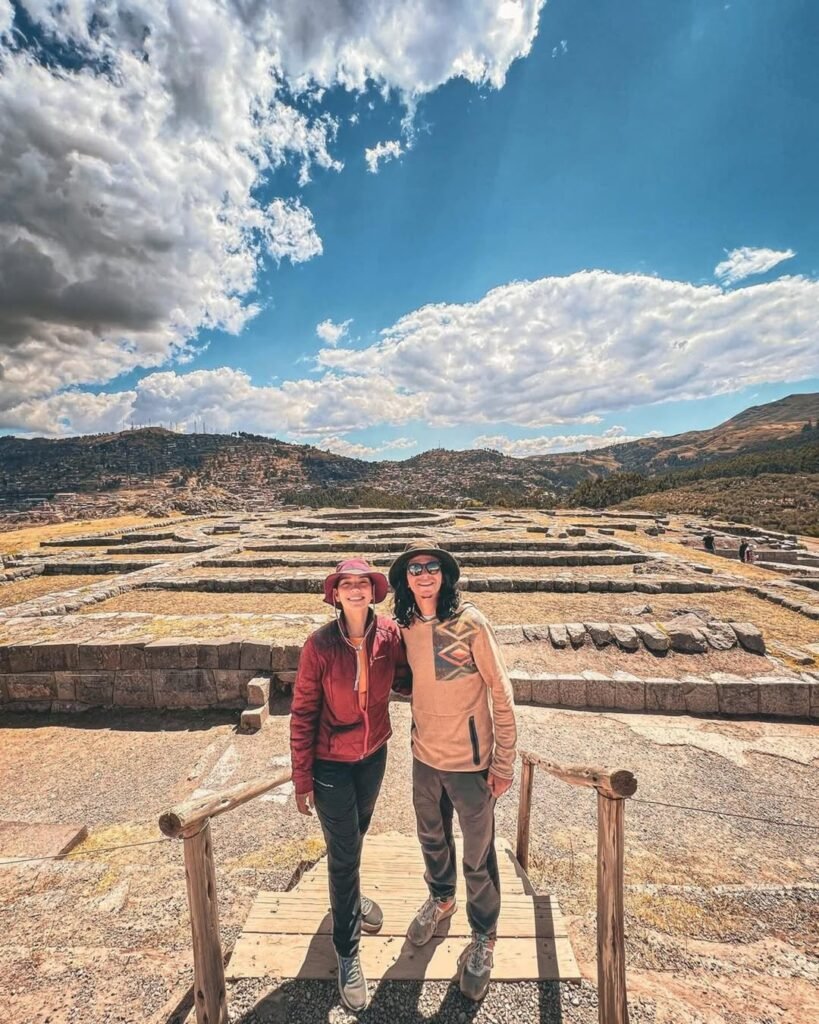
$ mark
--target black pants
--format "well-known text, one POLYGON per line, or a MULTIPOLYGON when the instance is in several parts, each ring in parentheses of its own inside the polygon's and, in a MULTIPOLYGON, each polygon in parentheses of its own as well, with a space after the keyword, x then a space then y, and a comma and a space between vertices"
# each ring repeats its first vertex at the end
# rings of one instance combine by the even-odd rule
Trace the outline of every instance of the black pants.
POLYGON ((431 895, 440 900, 448 900, 456 894, 457 864, 453 832, 453 811, 457 811, 463 839, 463 868, 467 898, 467 917, 472 930, 491 935, 495 934, 500 909, 500 883, 495 845, 495 799, 486 781, 488 771, 456 772, 439 771, 413 758, 413 797, 418 835, 426 867, 425 878, 431 895))
POLYGON ((323 830, 327 851, 330 902, 333 916, 333 943, 340 956, 351 956, 358 952, 361 929, 360 866, 363 838, 368 829, 385 772, 387 749, 386 744, 371 756, 359 762, 351 763, 315 760, 313 773, 315 807, 323 830))

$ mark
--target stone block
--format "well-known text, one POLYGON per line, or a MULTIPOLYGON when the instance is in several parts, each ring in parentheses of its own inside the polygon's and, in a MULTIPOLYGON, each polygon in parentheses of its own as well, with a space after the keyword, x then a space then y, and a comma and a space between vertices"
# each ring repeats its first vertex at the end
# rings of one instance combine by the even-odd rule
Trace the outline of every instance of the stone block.
POLYGON ((256 673, 251 670, 215 669, 203 670, 207 678, 208 684, 216 690, 216 703, 235 706, 248 702, 248 685, 251 679, 256 678, 256 673))
POLYGON ((0 644, 0 676, 7 674, 11 672, 10 659, 10 646, 6 644, 0 644))
POLYGON ((296 671, 281 671, 276 673, 276 680, 284 686, 293 686, 297 675, 296 671))
POLYGON ((586 679, 582 676, 576 676, 560 675, 558 679, 559 702, 561 706, 570 707, 587 707, 586 679))
POLYGON ((575 579, 573 582, 574 593, 586 593, 590 591, 590 581, 583 579, 575 579))
POLYGON ((495 631, 499 643, 509 645, 523 643, 525 639, 523 628, 520 626, 503 625, 496 627, 495 631))
POLYGON ((548 625, 543 625, 524 625, 522 628, 526 642, 550 642, 550 630, 548 625))
POLYGON ((703 714, 716 714, 720 711, 716 683, 703 677, 695 676, 683 676, 680 681, 682 688, 686 711, 690 713, 703 714))
POLYGON ((121 666, 121 646, 113 641, 108 643, 83 643, 78 646, 78 666, 81 671, 104 671, 109 672, 118 671, 121 666))
POLYGON ((611 592, 620 593, 631 593, 634 589, 634 581, 627 579, 612 579, 610 582, 610 588, 611 592))
POLYGON ((623 650, 632 652, 638 650, 640 646, 640 640, 636 632, 632 626, 625 624, 611 624, 609 628, 616 643, 623 650))
POLYGON ((272 663, 272 670, 275 672, 293 670, 297 670, 300 656, 302 648, 302 644, 274 644, 271 651, 272 663))
POLYGON ((649 677, 645 678, 646 709, 652 711, 687 711, 683 684, 673 679, 660 677, 649 677))
POLYGON ((510 680, 512 685, 515 703, 530 703, 532 700, 532 679, 530 673, 518 670, 510 673, 510 680))
POLYGON ((6 676, 6 688, 9 701, 22 701, 29 702, 50 701, 57 698, 56 681, 54 672, 44 673, 11 673, 6 676))
POLYGON ((708 644, 701 630, 690 626, 679 626, 666 621, 662 627, 668 637, 672 651, 689 654, 703 653, 707 650, 708 644))
POLYGON ((558 681, 558 677, 550 674, 541 674, 532 676, 531 683, 532 703, 545 706, 558 706, 560 703, 560 695, 558 681))
POLYGON ((133 671, 146 669, 145 642, 126 642, 120 645, 120 670, 125 671, 133 671))
POLYGON ((731 625, 741 646, 746 650, 754 653, 765 654, 765 643, 762 633, 757 626, 749 622, 731 622, 731 625))
POLYGON ((623 680, 615 680, 615 692, 616 708, 625 710, 644 711, 646 706, 645 685, 642 680, 631 681, 623 680))
MULTIPOLYGON (((759 684, 754 682, 736 678, 716 682, 720 714, 732 715, 755 715, 759 713, 759 684)), ((713 674, 725 677, 728 674, 713 674)))
POLYGON ((249 706, 254 707, 268 704, 270 697, 271 680, 269 677, 255 676, 247 683, 247 701, 249 706))
POLYGON ((549 637, 553 646, 558 649, 563 649, 569 646, 569 635, 565 624, 550 624, 548 628, 549 637))
POLYGON ((599 622, 585 622, 584 625, 587 632, 597 647, 603 647, 612 643, 614 638, 608 623, 599 622))
POLYGON ((735 632, 728 623, 710 622, 702 631, 709 646, 717 650, 729 650, 737 645, 737 640, 735 632))
POLYGON ((810 717, 810 684, 799 680, 764 676, 753 678, 759 687, 759 710, 761 714, 788 717, 810 717))
POLYGON ((243 732, 255 732, 260 730, 269 716, 269 705, 262 705, 262 706, 244 709, 241 713, 239 729, 243 732))
POLYGON ((153 670, 154 695, 157 707, 202 707, 217 703, 217 691, 208 671, 195 669, 184 670, 153 670))
POLYGON ((180 641, 175 638, 162 638, 145 644, 144 649, 145 667, 154 670, 177 670, 181 669, 180 641))
POLYGON ((640 623, 632 627, 638 635, 647 649, 655 653, 664 653, 669 650, 671 645, 669 636, 663 631, 656 626, 640 623))
POLYGON ((243 641, 241 646, 240 665, 241 670, 259 670, 270 671, 272 666, 271 644, 254 641, 243 641))
POLYGON ((593 670, 586 670, 581 673, 586 681, 586 694, 587 706, 602 708, 616 708, 616 684, 614 679, 593 670))
POLYGON ((572 647, 576 649, 581 647, 586 643, 588 636, 584 625, 580 623, 573 623, 565 623, 565 625, 572 647))
POLYGON ((144 670, 123 671, 117 672, 114 677, 113 701, 116 706, 131 707, 155 707, 153 670, 144 670))
POLYGON ((240 668, 242 642, 240 638, 236 637, 221 638, 217 642, 217 668, 221 670, 239 670, 240 668))
POLYGON ((61 701, 70 702, 76 700, 76 672, 55 672, 56 692, 56 700, 61 701))
POLYGON ((96 672, 76 673, 75 687, 77 700, 90 705, 99 706, 113 706, 114 673, 96 672))
POLYGON ((819 719, 819 682, 814 682, 809 684, 810 688, 810 717, 813 719, 819 719))

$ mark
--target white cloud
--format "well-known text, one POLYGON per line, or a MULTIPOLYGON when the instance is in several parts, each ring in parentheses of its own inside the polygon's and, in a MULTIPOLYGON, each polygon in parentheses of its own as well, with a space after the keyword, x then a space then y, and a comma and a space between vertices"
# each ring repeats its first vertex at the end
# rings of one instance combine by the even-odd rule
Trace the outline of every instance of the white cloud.
MULTIPOLYGON (((602 415, 652 403, 708 397, 767 382, 794 381, 819 375, 819 347, 816 343, 819 282, 795 276, 727 291, 716 285, 695 285, 640 275, 589 271, 565 277, 513 283, 492 290, 475 303, 430 305, 410 313, 382 332, 380 341, 363 349, 322 347, 317 358, 318 375, 259 388, 238 370, 151 373, 123 396, 110 395, 109 430, 118 422, 183 422, 201 414, 221 429, 242 429, 296 436, 336 436, 384 425, 401 426, 418 420, 435 427, 506 423, 532 429, 563 424, 598 424, 602 415)), ((0 427, 81 433, 88 418, 99 421, 99 404, 91 409, 77 391, 7 403, 0 411, 0 427)))
POLYGON ((580 452, 603 448, 638 440, 644 437, 659 436, 659 432, 653 431, 646 434, 628 435, 623 426, 614 426, 599 434, 575 434, 513 439, 503 435, 483 435, 475 438, 472 444, 473 448, 489 448, 514 457, 522 457, 551 454, 562 452, 580 452))
POLYGON ((0 0, 0 36, 2 36, 10 31, 14 17, 14 12, 9 0, 0 0))
POLYGON ((339 324, 334 323, 329 317, 316 326, 316 333, 319 338, 327 344, 331 346, 336 346, 339 342, 347 333, 352 319, 346 320, 339 324))
POLYGON ((365 157, 368 167, 369 172, 374 174, 378 172, 379 164, 400 157, 404 151, 399 141, 395 140, 378 142, 374 148, 365 148, 365 157))
POLYGON ((767 272, 780 263, 793 257, 797 254, 791 249, 780 251, 764 248, 741 247, 727 253, 727 258, 716 266, 713 275, 725 285, 730 285, 738 282, 750 276, 767 272))
POLYGON ((552 59, 562 56, 568 53, 568 41, 564 39, 559 41, 559 45, 552 48, 551 55, 552 59))
POLYGON ((272 170, 291 161, 303 186, 315 168, 341 170, 331 151, 339 123, 320 106, 325 88, 398 90, 407 104, 456 76, 501 87, 510 63, 530 50, 543 0, 472 0, 350 3, 346 0, 304 0, 300 3, 204 0, 189 4, 157 0, 29 0, 23 5, 49 52, 47 63, 30 40, 12 31, 13 7, 0 0, 0 353, 1 407, 8 409, 77 384, 104 382, 136 367, 158 367, 185 354, 202 327, 238 332, 258 308, 249 299, 264 259, 302 261, 321 253, 321 242, 310 211, 296 196, 277 196, 265 207, 255 197, 272 170))
POLYGON ((361 443, 352 442, 342 437, 335 436, 325 438, 317 443, 317 447, 347 457, 370 460, 387 452, 404 450, 417 447, 417 441, 409 438, 399 438, 392 441, 388 441, 380 445, 368 445, 361 443))
POLYGON ((819 282, 794 276, 731 291, 642 275, 591 271, 500 286, 474 303, 429 305, 410 313, 382 332, 381 341, 365 349, 322 349, 317 357, 320 366, 340 374, 375 375, 390 381, 397 392, 415 396, 430 425, 506 422, 531 428, 580 421, 586 417, 672 399, 701 398, 764 382, 798 380, 819 374, 819 347, 814 336, 819 302, 819 282))

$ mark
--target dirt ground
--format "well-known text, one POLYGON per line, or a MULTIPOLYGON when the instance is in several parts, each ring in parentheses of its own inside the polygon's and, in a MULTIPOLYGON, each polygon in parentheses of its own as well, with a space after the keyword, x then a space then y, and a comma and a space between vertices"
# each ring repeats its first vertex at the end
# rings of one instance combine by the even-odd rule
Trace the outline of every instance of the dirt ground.
MULTIPOLYGON (((625 873, 629 994, 639 1002, 639 1019, 660 1024, 815 1024, 819 1019, 819 861, 815 796, 819 751, 819 730, 798 724, 578 712, 523 707, 518 710, 520 746, 561 761, 630 768, 639 780, 638 794, 627 804, 625 873), (652 800, 750 816, 726 817, 656 805, 652 800)), ((0 989, 5 993, 3 1019, 8 1024, 105 1024, 117 1021, 173 1024, 191 984, 190 936, 180 842, 158 841, 157 815, 194 792, 215 792, 287 762, 288 718, 283 706, 255 736, 237 734, 234 716, 211 713, 91 713, 71 719, 11 715, 0 721, 0 820, 87 824, 91 834, 67 859, 0 868, 0 989), (112 845, 152 843, 106 853, 112 845)), ((229 952, 258 889, 283 889, 302 860, 314 860, 323 850, 317 823, 298 815, 288 786, 213 821, 222 940, 229 952)), ((530 874, 540 890, 555 892, 569 920, 571 938, 585 978, 594 979, 595 941, 594 893, 595 803, 592 792, 572 788, 544 775, 534 785, 530 874)), ((372 825, 373 833, 414 830, 409 780, 409 707, 395 704, 387 779, 372 825)), ((229 985, 228 1002, 258 1008, 231 1018, 246 1023, 284 1018, 264 1015, 277 979, 229 985)), ((469 1018, 481 1024, 510 1019, 499 1000, 525 1000, 534 985, 498 986, 469 1018)), ((498 834, 514 838, 518 784, 498 805, 498 834)), ((561 1021, 591 1024, 597 1014, 579 1000, 563 1003, 561 1021)), ((291 1000, 316 989, 304 981, 288 985, 291 1000)), ((331 983, 321 988, 324 1007, 335 1003, 331 983)), ((364 1019, 401 1022, 396 1013, 364 1019)), ((300 1019, 327 1020, 326 1011, 300 1019)), ((436 1020, 435 1011, 412 1020, 436 1020)))
POLYGON ((100 580, 98 575, 90 574, 76 575, 36 576, 0 585, 0 607, 7 607, 52 593, 72 589, 91 584, 100 580))
MULTIPOLYGON (((767 639, 797 645, 819 642, 819 623, 741 591, 710 594, 644 594, 480 593, 464 595, 485 613, 494 624, 511 624, 580 621, 613 621, 617 622, 661 620, 682 609, 702 609, 718 619, 753 622, 762 628, 767 639), (647 605, 652 612, 633 616, 628 610, 647 605)), ((87 608, 85 612, 150 612, 155 614, 320 613, 327 609, 320 594, 240 594, 135 590, 87 608)), ((382 607, 387 609, 391 606, 388 600, 382 607)))

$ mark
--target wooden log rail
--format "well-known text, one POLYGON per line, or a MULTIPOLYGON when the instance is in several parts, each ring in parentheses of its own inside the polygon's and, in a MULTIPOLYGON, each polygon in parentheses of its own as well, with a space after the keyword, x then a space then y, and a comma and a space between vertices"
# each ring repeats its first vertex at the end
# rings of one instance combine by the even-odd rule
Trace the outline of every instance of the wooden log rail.
POLYGON ((599 1024, 628 1024, 625 959, 623 879, 624 857, 624 801, 636 793, 637 781, 631 772, 623 770, 611 772, 601 769, 579 766, 565 766, 521 750, 522 770, 517 829, 516 857, 525 871, 529 866, 529 837, 534 769, 538 767, 568 784, 596 789, 598 817, 597 856, 597 937, 598 1015, 599 1024))
POLYGON ((198 1024, 228 1024, 224 965, 219 927, 215 872, 210 824, 211 818, 229 811, 291 780, 291 770, 287 769, 274 775, 261 777, 206 797, 188 801, 160 816, 159 828, 167 837, 183 839, 186 884, 191 924, 194 960, 194 1002, 198 1024))

